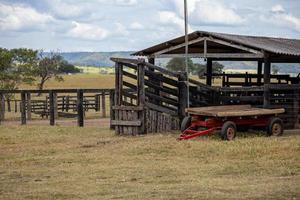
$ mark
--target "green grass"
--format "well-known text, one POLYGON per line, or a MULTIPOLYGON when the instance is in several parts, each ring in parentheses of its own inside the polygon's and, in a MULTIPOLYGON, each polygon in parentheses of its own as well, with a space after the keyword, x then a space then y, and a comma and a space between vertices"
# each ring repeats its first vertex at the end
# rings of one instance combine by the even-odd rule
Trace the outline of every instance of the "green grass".
POLYGON ((179 132, 143 136, 139 137, 118 137, 112 132, 105 128, 52 127, 38 126, 1 126, 0 131, 0 199, 227 199, 231 198, 240 199, 296 199, 300 197, 300 136, 296 134, 288 134, 278 138, 267 138, 258 134, 241 135, 233 142, 223 142, 216 136, 204 137, 190 141, 176 141, 179 132))

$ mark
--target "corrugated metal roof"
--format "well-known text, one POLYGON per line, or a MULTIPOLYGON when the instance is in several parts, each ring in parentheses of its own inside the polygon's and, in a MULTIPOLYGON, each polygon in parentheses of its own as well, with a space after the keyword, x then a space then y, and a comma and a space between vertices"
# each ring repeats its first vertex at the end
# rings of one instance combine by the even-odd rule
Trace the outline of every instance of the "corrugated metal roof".
MULTIPOLYGON (((239 35, 220 33, 201 31, 197 31, 189 34, 189 41, 200 37, 209 36, 223 40, 240 44, 254 49, 261 50, 271 53, 276 54, 286 55, 293 56, 300 56, 300 39, 289 39, 281 38, 267 37, 253 36, 239 35)), ((179 44, 184 43, 184 36, 182 36, 157 45, 151 47, 134 53, 132 55, 146 56, 162 50, 179 44)))

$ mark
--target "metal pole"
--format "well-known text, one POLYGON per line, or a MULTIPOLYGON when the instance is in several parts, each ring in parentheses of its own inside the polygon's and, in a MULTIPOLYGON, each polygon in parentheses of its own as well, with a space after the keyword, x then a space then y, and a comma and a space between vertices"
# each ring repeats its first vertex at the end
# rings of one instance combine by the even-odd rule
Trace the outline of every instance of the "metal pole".
POLYGON ((187 74, 187 82, 186 80, 187 88, 187 105, 188 103, 187 107, 189 108, 189 77, 188 60, 188 13, 187 4, 187 0, 184 0, 184 8, 185 24, 185 70, 187 74))

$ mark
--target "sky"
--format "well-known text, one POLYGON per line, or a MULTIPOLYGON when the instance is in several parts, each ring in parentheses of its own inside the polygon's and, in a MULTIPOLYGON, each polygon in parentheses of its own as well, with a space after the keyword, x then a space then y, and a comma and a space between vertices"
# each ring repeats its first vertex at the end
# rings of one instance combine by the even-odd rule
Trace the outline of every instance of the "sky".
MULTIPOLYGON (((72 52, 77 51, 133 51, 140 50, 184 34, 183 0, 0 0, 0 47, 9 48, 17 48, 21 47, 37 49, 48 51, 72 52)), ((250 35, 258 35, 300 39, 300 0, 188 0, 189 32, 197 30, 250 35)))

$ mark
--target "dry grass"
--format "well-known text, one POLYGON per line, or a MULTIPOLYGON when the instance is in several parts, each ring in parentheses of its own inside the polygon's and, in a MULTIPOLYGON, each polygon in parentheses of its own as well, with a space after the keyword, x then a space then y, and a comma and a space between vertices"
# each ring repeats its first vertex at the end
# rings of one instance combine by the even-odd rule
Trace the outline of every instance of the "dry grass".
POLYGON ((235 142, 222 142, 216 136, 199 138, 199 140, 179 142, 175 140, 178 133, 159 135, 150 135, 142 137, 117 137, 111 132, 104 128, 96 128, 20 126, 1 126, 0 131, 0 199, 222 199, 226 198, 245 199, 296 199, 300 197, 300 136, 288 134, 279 138, 268 138, 256 135, 240 136, 235 142))

